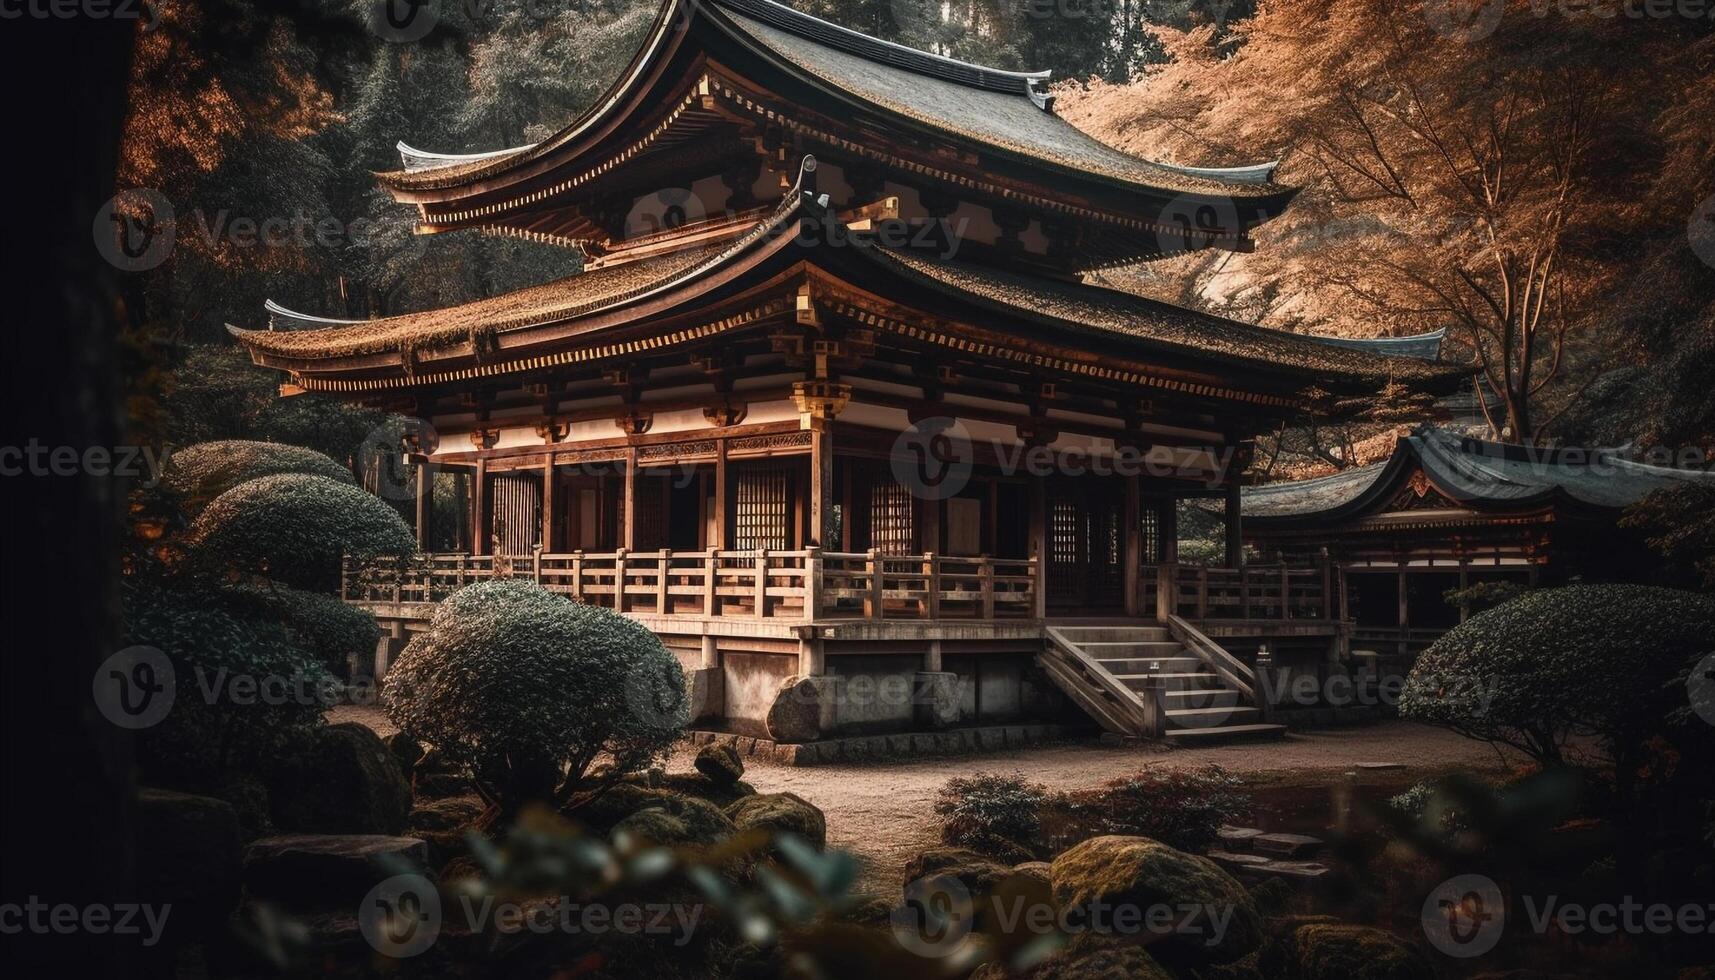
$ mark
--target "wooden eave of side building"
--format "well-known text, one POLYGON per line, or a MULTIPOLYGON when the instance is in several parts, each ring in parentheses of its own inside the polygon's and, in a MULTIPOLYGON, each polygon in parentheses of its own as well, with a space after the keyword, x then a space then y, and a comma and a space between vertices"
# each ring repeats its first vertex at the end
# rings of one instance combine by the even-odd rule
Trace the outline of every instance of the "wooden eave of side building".
POLYGON ((708 4, 669 0, 640 53, 613 88, 586 115, 554 137, 514 153, 444 167, 378 175, 399 200, 420 206, 425 231, 481 226, 572 243, 592 229, 586 218, 567 219, 563 211, 582 212, 602 196, 631 191, 648 155, 670 145, 665 134, 723 117, 759 142, 788 136, 846 159, 866 159, 887 170, 1070 222, 1094 222, 1138 234, 1161 235, 1181 232, 1152 221, 1165 202, 1181 197, 1203 202, 1238 226, 1220 244, 1243 248, 1245 231, 1282 210, 1294 191, 1271 183, 1222 180, 1137 160, 1161 175, 1155 183, 1121 180, 999 144, 980 144, 864 99, 788 60, 736 24, 735 16, 708 4))

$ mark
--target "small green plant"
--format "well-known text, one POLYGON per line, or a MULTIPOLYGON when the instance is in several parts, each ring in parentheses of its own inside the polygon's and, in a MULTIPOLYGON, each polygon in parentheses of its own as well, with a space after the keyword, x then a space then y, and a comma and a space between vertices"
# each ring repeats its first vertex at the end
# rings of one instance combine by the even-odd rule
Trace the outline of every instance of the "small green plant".
POLYGON ((1249 808, 1250 798, 1241 790, 1242 783, 1217 765, 1190 768, 1159 766, 1112 780, 1102 789, 1066 794, 1058 806, 1066 815, 1067 844, 1093 836, 1113 834, 1143 836, 1183 851, 1201 851, 1214 842, 1219 827, 1237 820, 1249 808))
POLYGON ((977 772, 974 776, 953 778, 943 787, 935 804, 935 812, 942 820, 942 838, 949 844, 1001 857, 1012 857, 1019 854, 1034 855, 1041 845, 1041 811, 1049 799, 1048 791, 1019 777, 977 772))

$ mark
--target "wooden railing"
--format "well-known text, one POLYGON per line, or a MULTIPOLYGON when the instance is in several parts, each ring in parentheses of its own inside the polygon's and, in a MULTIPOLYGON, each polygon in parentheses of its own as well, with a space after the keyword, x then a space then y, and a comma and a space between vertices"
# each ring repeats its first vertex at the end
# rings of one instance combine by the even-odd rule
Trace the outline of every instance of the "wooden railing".
POLYGON ((505 557, 429 553, 401 560, 361 564, 347 560, 342 576, 342 598, 361 602, 436 603, 469 583, 495 578, 524 578, 579 601, 639 614, 780 618, 944 619, 1032 618, 1037 614, 1035 561, 1027 560, 868 553, 830 553, 811 549, 791 551, 675 551, 549 554, 505 557))
POLYGON ((1332 620, 1337 618, 1336 570, 1330 562, 1311 566, 1291 566, 1284 564, 1250 564, 1236 569, 1186 564, 1145 566, 1140 577, 1140 609, 1164 621, 1173 615, 1192 622, 1211 620, 1332 620))

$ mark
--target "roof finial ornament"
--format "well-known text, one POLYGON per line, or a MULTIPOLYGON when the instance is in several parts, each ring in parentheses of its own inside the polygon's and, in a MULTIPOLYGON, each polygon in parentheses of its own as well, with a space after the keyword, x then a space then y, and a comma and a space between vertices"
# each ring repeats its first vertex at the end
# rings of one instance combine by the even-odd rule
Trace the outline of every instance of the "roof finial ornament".
POLYGON ((815 157, 811 154, 806 154, 802 159, 797 184, 798 190, 817 207, 824 209, 828 207, 830 200, 828 194, 817 194, 817 180, 815 176, 818 164, 815 157))

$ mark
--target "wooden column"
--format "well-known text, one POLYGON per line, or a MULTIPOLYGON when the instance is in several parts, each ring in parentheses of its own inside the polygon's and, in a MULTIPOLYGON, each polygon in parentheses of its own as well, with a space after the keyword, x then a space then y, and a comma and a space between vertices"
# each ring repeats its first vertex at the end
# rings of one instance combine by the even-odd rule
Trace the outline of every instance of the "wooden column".
POLYGON ((1046 505, 1046 490, 1043 478, 1039 476, 1031 476, 1029 486, 1029 517, 1030 553, 1035 560, 1033 589, 1034 605, 1033 615, 1039 619, 1046 617, 1046 575, 1048 560, 1046 505))
POLYGON ((631 447, 626 451, 622 506, 623 516, 622 520, 621 547, 628 551, 636 550, 636 512, 637 506, 636 483, 638 472, 636 447, 631 447))
POLYGON ((721 550, 729 547, 731 523, 731 504, 728 461, 727 457, 728 441, 724 438, 716 440, 717 447, 714 468, 714 518, 713 539, 710 544, 711 550, 721 550))
POLYGON ((555 495, 556 472, 553 453, 548 453, 543 468, 542 523, 541 546, 543 553, 554 553, 559 545, 554 538, 556 500, 555 495))
POLYGON ((1241 568, 1243 564, 1243 548, 1241 502, 1241 485, 1236 478, 1226 486, 1225 511, 1226 528, 1225 533, 1225 564, 1231 568, 1241 568))
POLYGON ((489 555, 492 533, 489 524, 489 511, 487 487, 487 461, 485 457, 479 457, 476 461, 472 491, 472 553, 476 555, 489 555))
POLYGON ((1177 498, 1168 498, 1162 502, 1160 516, 1160 532, 1162 549, 1160 559, 1162 564, 1176 564, 1178 560, 1177 498))
POLYGON ((1129 616, 1136 616, 1140 613, 1141 569, 1143 562, 1139 477, 1135 473, 1122 477, 1124 481, 1123 590, 1124 611, 1129 616))
POLYGON ((808 544, 813 547, 833 548, 838 544, 831 537, 834 496, 833 483, 834 460, 832 424, 830 420, 812 419, 811 427, 809 518, 810 540, 808 544))
POLYGON ((432 502, 434 467, 425 457, 419 457, 416 465, 417 471, 417 482, 415 490, 415 519, 416 541, 419 552, 426 550, 429 539, 429 522, 433 513, 432 502))

